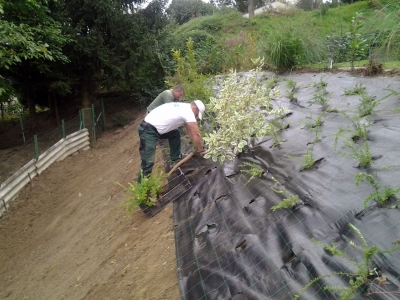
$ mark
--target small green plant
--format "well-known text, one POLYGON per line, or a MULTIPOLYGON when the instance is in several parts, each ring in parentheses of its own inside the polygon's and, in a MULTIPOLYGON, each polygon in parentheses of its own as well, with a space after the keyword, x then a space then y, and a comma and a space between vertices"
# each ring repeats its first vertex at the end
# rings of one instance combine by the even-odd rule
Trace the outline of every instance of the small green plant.
POLYGON ((323 112, 315 119, 312 118, 312 116, 307 116, 303 122, 301 122, 304 123, 303 129, 304 128, 314 131, 319 131, 323 123, 323 121, 322 116, 327 112, 323 112))
POLYGON ((353 138, 346 136, 343 132, 341 127, 339 131, 340 132, 333 134, 336 136, 335 139, 334 150, 336 150, 337 146, 337 142, 339 138, 340 137, 344 139, 344 146, 352 151, 350 153, 346 153, 340 154, 343 156, 350 156, 354 158, 355 160, 359 162, 359 166, 364 167, 370 166, 371 165, 373 161, 372 157, 367 140, 365 140, 361 146, 354 142, 353 138))
POLYGON ((244 184, 246 185, 253 179, 256 177, 260 177, 260 179, 265 172, 265 171, 255 164, 255 163, 246 162, 238 166, 242 168, 241 171, 242 172, 249 174, 251 176, 250 179, 244 184))
POLYGON ((291 79, 286 79, 286 85, 288 89, 293 91, 293 92, 297 91, 298 87, 297 89, 297 82, 291 79))
POLYGON ((276 86, 279 81, 279 80, 276 76, 272 76, 271 78, 267 80, 266 85, 268 89, 272 89, 276 86))
POLYGON ((368 203, 373 200, 376 200, 377 203, 381 205, 391 198, 396 196, 400 191, 400 188, 393 188, 389 186, 383 186, 383 187, 377 182, 376 178, 376 174, 374 175, 363 173, 359 173, 355 175, 356 185, 358 186, 365 180, 372 186, 375 191, 374 193, 373 193, 365 199, 364 203, 364 207, 367 207, 368 203))
POLYGON ((272 120, 272 122, 270 121, 265 127, 266 131, 266 135, 268 135, 272 138, 274 142, 273 147, 276 147, 280 145, 283 141, 284 140, 281 140, 278 134, 281 129, 279 125, 280 124, 275 121, 277 120, 272 120))
POLYGON ((363 85, 362 83, 356 83, 355 87, 352 89, 344 89, 344 94, 347 95, 360 95, 364 94, 366 89, 363 85))
MULTIPOLYGON (((349 245, 362 253, 363 260, 361 262, 357 263, 354 258, 349 258, 346 253, 341 250, 333 243, 331 245, 311 239, 312 241, 334 256, 338 256, 347 260, 349 264, 353 266, 353 271, 349 272, 345 271, 341 271, 316 277, 303 287, 301 291, 292 300, 298 300, 300 297, 310 286, 324 278, 333 276, 346 277, 349 279, 348 286, 343 287, 331 286, 324 286, 324 290, 339 294, 340 296, 340 300, 351 300, 355 296, 357 292, 363 289, 365 285, 368 285, 368 294, 381 293, 381 291, 375 292, 373 288, 375 286, 387 283, 386 278, 383 274, 377 271, 372 265, 374 256, 377 254, 386 254, 391 253, 400 249, 400 246, 395 242, 396 246, 389 250, 380 250, 376 245, 369 246, 359 229, 354 226, 353 224, 349 223, 349 227, 355 232, 362 242, 361 246, 353 241, 349 241, 349 245)), ((396 291, 392 293, 398 294, 396 291)))
POLYGON ((374 98, 369 96, 365 93, 364 92, 361 96, 360 102, 357 107, 359 112, 359 116, 361 117, 366 116, 372 114, 376 106, 379 105, 380 101, 381 100, 375 100, 374 102, 374 98))
POLYGON ((322 77, 321 77, 319 81, 314 83, 313 86, 319 91, 326 91, 326 86, 327 88, 328 84, 326 81, 324 81, 322 77))
POLYGON ((128 214, 132 213, 135 208, 142 204, 146 205, 150 207, 155 205, 158 197, 162 191, 163 185, 163 180, 168 176, 159 168, 148 176, 143 177, 140 183, 135 182, 128 184, 128 188, 118 183, 117 184, 125 189, 129 200, 122 204, 121 206, 126 208, 128 214))
POLYGON ((354 63, 355 61, 363 59, 368 51, 368 45, 367 40, 363 38, 361 34, 362 24, 361 20, 363 15, 357 12, 351 21, 350 30, 347 34, 347 41, 349 48, 348 55, 347 55, 350 62, 351 71, 354 72, 354 63))
POLYGON ((364 168, 370 166, 373 162, 372 156, 370 152, 369 146, 367 141, 364 141, 363 145, 361 146, 355 143, 354 143, 352 139, 345 139, 345 147, 346 147, 351 150, 351 152, 342 154, 342 156, 350 156, 354 158, 355 160, 359 162, 359 166, 364 167, 364 168))
MULTIPOLYGON (((340 111, 345 117, 351 121, 352 125, 352 127, 340 127, 339 129, 339 133, 348 132, 350 133, 350 136, 353 141, 356 141, 361 138, 364 140, 367 140, 367 136, 369 127, 371 123, 369 120, 362 120, 359 116, 354 114, 352 115, 344 111, 340 111)), ((337 144, 337 140, 340 135, 341 134, 337 134, 336 137, 335 141, 335 145, 337 144)))
POLYGON ((293 208, 297 205, 299 201, 299 197, 296 195, 291 195, 289 194, 281 183, 273 177, 272 178, 272 179, 276 184, 278 187, 278 189, 271 187, 271 190, 276 193, 279 194, 283 195, 284 199, 281 202, 281 203, 275 206, 271 207, 271 209, 273 212, 278 209, 287 208, 293 208))
POLYGON ((313 153, 313 147, 308 147, 306 151, 306 154, 303 155, 304 159, 301 169, 304 170, 310 169, 314 164, 315 163, 315 159, 313 153))
POLYGON ((325 108, 328 104, 328 100, 326 96, 329 93, 325 90, 327 89, 324 89, 314 94, 311 102, 311 106, 313 104, 319 104, 325 108))
POLYGON ((295 91, 291 90, 287 92, 287 97, 291 102, 295 100, 294 93, 294 92, 295 91))

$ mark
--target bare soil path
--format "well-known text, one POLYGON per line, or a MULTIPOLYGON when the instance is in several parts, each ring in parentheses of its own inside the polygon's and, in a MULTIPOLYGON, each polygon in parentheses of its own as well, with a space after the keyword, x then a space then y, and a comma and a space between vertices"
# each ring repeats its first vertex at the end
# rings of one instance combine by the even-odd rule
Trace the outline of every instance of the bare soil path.
MULTIPOLYGON (((135 180, 140 163, 140 159, 138 151, 139 141, 136 128, 143 118, 143 112, 132 111, 136 118, 135 122, 123 128, 106 132, 98 142, 95 148, 67 158, 53 165, 34 180, 32 185, 26 187, 12 205, 10 209, 0 220, 0 299, 52 299, 180 299, 177 279, 172 212, 172 203, 150 220, 138 208, 130 217, 118 206, 126 201, 125 191, 114 182, 118 182, 124 185, 135 180)), ((159 151, 156 164, 162 166, 163 162, 159 151)))

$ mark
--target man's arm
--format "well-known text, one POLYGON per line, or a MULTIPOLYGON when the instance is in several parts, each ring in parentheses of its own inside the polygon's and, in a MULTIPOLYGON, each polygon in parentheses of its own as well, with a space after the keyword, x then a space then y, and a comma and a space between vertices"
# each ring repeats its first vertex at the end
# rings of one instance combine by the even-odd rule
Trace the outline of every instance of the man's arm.
POLYGON ((195 147, 197 151, 201 153, 202 152, 206 150, 203 147, 203 143, 197 123, 198 122, 187 122, 189 123, 185 123, 185 125, 187 132, 195 147))

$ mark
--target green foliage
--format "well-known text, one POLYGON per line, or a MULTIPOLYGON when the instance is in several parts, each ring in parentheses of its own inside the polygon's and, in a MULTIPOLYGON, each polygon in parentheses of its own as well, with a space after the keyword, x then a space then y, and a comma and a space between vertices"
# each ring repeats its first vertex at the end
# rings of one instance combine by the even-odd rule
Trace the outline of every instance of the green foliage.
POLYGON ((350 30, 347 34, 347 40, 349 48, 348 57, 351 66, 351 70, 354 71, 354 62, 365 57, 365 54, 368 50, 368 46, 367 41, 360 32, 362 27, 362 14, 357 13, 351 20, 350 30))
POLYGON ((314 82, 313 84, 314 88, 318 89, 317 90, 317 91, 321 91, 326 92, 326 88, 328 85, 328 83, 321 77, 319 81, 318 82, 314 82))
POLYGON ((219 98, 212 97, 208 106, 208 111, 215 115, 215 126, 213 132, 207 134, 203 139, 207 149, 204 158, 212 158, 214 162, 218 160, 222 163, 227 159, 232 159, 236 154, 240 153, 247 144, 245 139, 251 137, 261 137, 266 135, 271 127, 265 126, 265 114, 281 115, 282 111, 287 111, 285 108, 272 110, 271 100, 279 95, 279 89, 269 89, 264 85, 260 84, 257 76, 263 64, 261 59, 255 60, 256 69, 243 79, 239 78, 238 74, 232 70, 222 83, 219 98))
POLYGON ((313 147, 310 147, 306 149, 306 154, 303 155, 304 159, 301 169, 305 170, 309 169, 314 165, 315 161, 315 159, 313 153, 313 147))
POLYGON ((359 112, 359 116, 361 117, 366 116, 372 114, 376 106, 379 105, 380 101, 379 100, 375 100, 375 102, 373 97, 369 96, 365 93, 362 93, 361 96, 360 102, 357 106, 359 112))
MULTIPOLYGON (((330 253, 334 256, 338 256, 344 258, 352 266, 354 271, 348 272, 347 271, 335 272, 328 274, 319 276, 313 279, 306 285, 302 289, 292 300, 298 300, 310 286, 324 278, 334 276, 346 277, 349 279, 348 286, 343 287, 333 286, 324 286, 324 290, 330 291, 339 294, 341 300, 351 300, 363 287, 366 284, 370 286, 374 285, 375 280, 386 282, 385 276, 377 272, 376 268, 372 268, 373 257, 378 254, 386 254, 391 253, 400 249, 398 244, 390 250, 382 250, 374 245, 370 246, 358 228, 356 228, 353 224, 349 223, 349 227, 357 234, 362 243, 361 246, 353 241, 349 241, 349 245, 359 251, 362 255, 362 262, 356 263, 354 258, 349 258, 346 253, 341 250, 333 243, 330 245, 312 239, 314 243, 324 248, 324 250, 330 253)), ((369 290, 370 295, 374 293, 371 288, 369 290)))
POLYGON ((183 85, 185 88, 185 95, 188 100, 192 101, 196 99, 201 99, 204 103, 208 103, 211 96, 212 96, 212 91, 208 79, 205 75, 201 74, 196 71, 196 64, 195 57, 193 40, 189 39, 186 44, 186 53, 184 57, 181 56, 181 50, 173 50, 173 58, 176 63, 175 70, 175 75, 167 79, 167 84, 171 87, 178 85, 183 85))
POLYGON ((149 176, 142 177, 141 183, 135 182, 131 183, 130 182, 128 188, 118 183, 117 184, 125 189, 128 200, 120 206, 127 208, 126 209, 128 214, 131 214, 135 208, 142 204, 146 205, 150 207, 155 205, 158 197, 162 191, 163 183, 163 179, 167 178, 167 174, 164 173, 160 168, 152 172, 149 176))
POLYGON ((365 180, 372 186, 375 192, 373 193, 365 199, 364 203, 364 207, 367 207, 368 203, 373 200, 376 200, 377 203, 381 205, 391 198, 396 196, 400 191, 400 188, 393 188, 389 186, 384 186, 382 187, 377 181, 376 174, 374 175, 363 173, 359 173, 355 175, 356 185, 358 186, 365 180))
POLYGON ((291 90, 296 91, 297 89, 297 82, 291 79, 286 79, 286 85, 289 90, 291 90))
POLYGON ((254 163, 244 162, 246 163, 244 163, 238 166, 242 168, 241 171, 242 172, 249 174, 250 176, 249 180, 244 184, 247 185, 250 181, 256 177, 260 177, 260 179, 265 172, 265 171, 258 166, 254 163))
MULTIPOLYGON (((350 153, 344 153, 340 155, 345 156, 352 156, 355 160, 359 162, 359 166, 366 167, 370 166, 373 162, 369 147, 367 140, 363 140, 362 146, 354 142, 353 135, 349 137, 349 136, 343 133, 347 130, 341 127, 338 132, 334 134, 335 136, 334 149, 336 150, 338 139, 341 138, 344 140, 344 146, 349 149, 350 149, 350 153)), ((365 131, 365 132, 361 133, 366 135, 366 127, 364 129, 360 128, 365 131)))
POLYGON ((352 89, 344 89, 344 94, 347 95, 361 95, 365 93, 365 88, 362 83, 356 83, 355 87, 352 89))
POLYGON ((273 177, 272 176, 272 180, 276 183, 278 189, 271 187, 272 192, 283 195, 284 198, 281 202, 281 203, 275 206, 271 207, 271 209, 273 212, 278 209, 287 208, 292 209, 290 208, 294 208, 298 203, 299 199, 298 195, 290 195, 281 183, 273 177))
POLYGON ((315 119, 313 119, 312 116, 307 116, 304 121, 301 122, 304 123, 304 124, 303 128, 310 129, 308 130, 315 131, 320 131, 321 127, 323 123, 323 118, 322 120, 323 115, 327 112, 323 112, 315 119))
POLYGON ((322 106, 324 108, 326 108, 328 104, 328 99, 326 96, 328 93, 325 89, 323 90, 318 92, 314 94, 312 100, 311 99, 311 104, 318 104, 322 106))
POLYGON ((369 127, 371 123, 369 120, 362 120, 359 116, 355 114, 351 115, 345 111, 341 111, 341 112, 347 119, 351 121, 352 125, 352 127, 342 127, 342 125, 339 129, 339 134, 335 134, 336 138, 335 139, 334 147, 336 150, 337 143, 339 138, 343 132, 348 132, 350 137, 353 141, 356 141, 361 138, 365 141, 367 140, 367 136, 369 127))
MULTIPOLYGON (((206 3, 200 0, 173 0, 166 11, 169 16, 172 19, 180 25, 185 23, 194 18, 212 14, 216 8, 212 3, 206 3)), ((211 29, 215 25, 210 24, 211 29)))
POLYGON ((273 28, 268 30, 260 41, 260 50, 263 55, 265 55, 267 63, 274 69, 279 71, 290 70, 308 63, 320 61, 324 55, 324 47, 322 42, 306 29, 304 24, 299 28, 291 24, 278 29, 273 28))

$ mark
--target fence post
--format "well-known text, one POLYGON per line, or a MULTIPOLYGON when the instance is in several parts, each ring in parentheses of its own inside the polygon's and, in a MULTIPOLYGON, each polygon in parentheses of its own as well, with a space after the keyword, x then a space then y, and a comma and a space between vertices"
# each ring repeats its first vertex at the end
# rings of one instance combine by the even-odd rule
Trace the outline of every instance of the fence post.
POLYGON ((39 153, 38 142, 37 135, 34 135, 34 141, 35 157, 35 158, 37 162, 39 157, 39 153))
POLYGON ((65 123, 63 118, 62 121, 62 136, 65 140, 66 135, 65 128, 65 123))
POLYGON ((92 128, 96 125, 93 122, 93 117, 92 108, 85 108, 81 110, 83 126, 83 128, 87 128, 89 133, 90 142, 90 146, 93 147, 94 147, 95 143, 95 138, 93 135, 94 129, 92 128))

